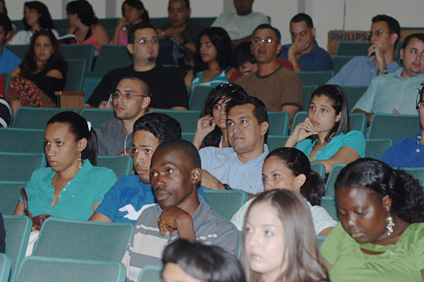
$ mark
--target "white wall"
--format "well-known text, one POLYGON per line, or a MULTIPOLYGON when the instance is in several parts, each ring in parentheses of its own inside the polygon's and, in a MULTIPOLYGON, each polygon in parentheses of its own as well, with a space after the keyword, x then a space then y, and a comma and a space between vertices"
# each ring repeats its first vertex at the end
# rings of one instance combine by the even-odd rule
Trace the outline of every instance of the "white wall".
MULTIPOLYGON (((403 27, 424 27, 424 18, 421 14, 424 10, 424 0, 418 0, 302 0, 255 0, 253 9, 270 16, 273 24, 282 33, 283 43, 290 43, 289 22, 292 16, 299 12, 306 12, 313 18, 317 33, 317 40, 320 46, 326 48, 328 30, 343 29, 343 22, 346 30, 369 30, 371 23, 371 18, 375 15, 382 13, 395 17, 403 27), (344 5, 346 1, 346 16, 344 19, 344 5)), ((209 17, 219 15, 222 11, 232 9, 232 0, 191 0, 192 17, 209 17)), ((120 7, 123 0, 90 0, 99 19, 107 16, 121 16, 120 7)), ((151 17, 167 17, 167 0, 142 0, 151 17)), ((40 0, 48 6, 53 18, 63 18, 66 0, 40 0)), ((11 19, 22 19, 23 3, 28 0, 6 0, 9 15, 11 19)))

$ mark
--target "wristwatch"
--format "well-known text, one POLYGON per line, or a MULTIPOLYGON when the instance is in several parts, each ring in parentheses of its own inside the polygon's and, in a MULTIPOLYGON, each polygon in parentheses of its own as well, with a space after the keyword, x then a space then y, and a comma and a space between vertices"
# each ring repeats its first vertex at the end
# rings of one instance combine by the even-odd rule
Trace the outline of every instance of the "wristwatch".
POLYGON ((388 72, 387 68, 380 68, 379 67, 378 72, 382 73, 387 74, 388 72))
POLYGON ((223 184, 223 185, 226 191, 227 190, 232 190, 232 188, 227 184, 223 184))

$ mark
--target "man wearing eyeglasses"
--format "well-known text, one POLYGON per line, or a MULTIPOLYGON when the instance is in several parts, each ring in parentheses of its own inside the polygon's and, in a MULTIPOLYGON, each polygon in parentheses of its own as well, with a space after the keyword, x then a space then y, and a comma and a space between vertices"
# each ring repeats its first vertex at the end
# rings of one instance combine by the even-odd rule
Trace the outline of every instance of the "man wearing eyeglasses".
POLYGON ((114 92, 110 94, 109 104, 113 107, 115 118, 100 125, 98 132, 97 130, 98 140, 98 155, 131 155, 133 138, 133 126, 136 120, 145 115, 147 107, 148 107, 151 100, 149 96, 149 88, 146 82, 136 77, 124 77, 118 84, 114 92))
POLYGON ((367 116, 369 124, 372 118, 375 113, 402 114, 416 115, 416 97, 417 89, 421 88, 421 84, 424 83, 424 33, 415 33, 405 38, 402 48, 400 52, 400 56, 403 62, 403 67, 398 70, 394 73, 376 77, 372 80, 371 84, 363 95, 354 106, 353 113, 363 113, 367 116))
POLYGON ((102 80, 96 88, 91 96, 87 101, 86 107, 97 107, 103 109, 112 108, 112 103, 109 102, 110 94, 114 92, 118 83, 123 77, 130 76, 137 77, 145 81, 149 87, 151 96, 150 109, 154 108, 158 108, 178 110, 188 110, 188 97, 186 87, 182 76, 178 74, 176 70, 162 67, 157 65, 156 60, 158 56, 159 50, 158 36, 155 28, 146 23, 139 23, 131 26, 128 36, 128 43, 127 48, 133 59, 133 65, 126 67, 113 70, 104 76, 102 80))
POLYGON ((398 64, 395 60, 395 50, 400 37, 400 26, 397 20, 387 15, 378 15, 372 18, 372 23, 371 30, 369 34, 369 39, 371 43, 366 56, 357 56, 351 59, 348 63, 344 65, 338 73, 326 83, 333 84, 351 86, 370 86, 372 79, 378 76, 396 72, 399 68, 398 64))
POLYGON ((252 53, 257 63, 258 67, 257 71, 246 76, 241 77, 235 82, 243 87, 246 92, 250 95, 258 98, 264 102, 267 111, 285 111, 289 113, 292 121, 297 112, 302 108, 303 98, 303 92, 300 79, 296 73, 279 64, 277 57, 281 49, 281 34, 277 29, 268 24, 262 24, 255 29, 252 36, 252 53))
POLYGON ((380 160, 384 162, 394 168, 403 167, 424 167, 424 140, 423 136, 424 130, 424 85, 419 92, 419 99, 416 105, 416 109, 418 110, 419 117, 421 130, 416 136, 402 139, 398 141, 389 148, 383 155, 380 160))
POLYGON ((313 25, 313 21, 309 15, 303 13, 299 13, 292 18, 290 22, 290 31, 293 44, 283 45, 279 57, 289 60, 293 65, 295 71, 323 71, 332 69, 332 59, 326 50, 318 46, 317 42, 315 41, 316 31, 313 25))

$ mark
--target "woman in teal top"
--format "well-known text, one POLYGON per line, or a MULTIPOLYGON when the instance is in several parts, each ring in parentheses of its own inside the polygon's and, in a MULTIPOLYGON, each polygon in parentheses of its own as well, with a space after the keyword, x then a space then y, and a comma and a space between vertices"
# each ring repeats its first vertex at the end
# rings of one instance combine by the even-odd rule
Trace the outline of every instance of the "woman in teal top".
MULTIPOLYGON (((112 170, 93 166, 97 164, 97 138, 95 132, 84 118, 73 112, 62 112, 51 118, 47 124, 44 137, 46 157, 50 166, 49 168, 43 168, 35 171, 25 189, 28 196, 28 203, 29 209, 33 216, 41 214, 49 214, 55 217, 79 220, 88 220, 103 199, 104 195, 118 179, 112 170)), ((17 205, 14 215, 22 215, 24 206, 21 198, 17 205)))
POLYGON ((358 160, 346 166, 340 173, 335 183, 336 199, 340 222, 330 233, 321 248, 321 252, 326 260, 331 280, 348 282, 353 281, 393 282, 403 281, 413 282, 424 281, 424 195, 421 185, 409 175, 402 171, 396 171, 381 161, 367 158, 358 160))
POLYGON ((334 165, 338 163, 349 163, 365 155, 365 138, 361 132, 354 130, 350 132, 349 121, 349 115, 346 95, 343 89, 336 85, 324 85, 319 87, 313 92, 309 103, 308 116, 305 121, 298 124, 293 131, 286 143, 284 147, 295 147, 307 155, 310 159, 311 163, 318 162, 323 164, 326 168, 326 173, 329 173, 334 165))

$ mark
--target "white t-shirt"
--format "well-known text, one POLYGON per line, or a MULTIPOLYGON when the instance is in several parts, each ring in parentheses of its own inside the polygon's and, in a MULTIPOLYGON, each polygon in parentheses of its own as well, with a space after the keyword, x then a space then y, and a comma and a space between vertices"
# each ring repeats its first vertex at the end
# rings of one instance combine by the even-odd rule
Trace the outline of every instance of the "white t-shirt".
POLYGON ((223 13, 213 22, 212 26, 217 27, 221 27, 225 29, 228 33, 232 41, 233 40, 240 39, 249 36, 251 36, 254 30, 258 25, 266 23, 268 24, 269 20, 267 16, 261 13, 257 12, 253 12, 249 14, 244 16, 240 16, 235 12, 231 12, 227 13, 223 13))
MULTIPOLYGON (((323 207, 317 205, 313 206, 307 201, 308 205, 310 208, 312 216, 315 232, 317 236, 320 232, 329 227, 334 227, 337 223, 328 213, 323 207)), ((238 229, 238 230, 242 231, 243 226, 246 212, 254 199, 253 197, 243 205, 232 217, 231 221, 238 229)))
MULTIPOLYGON (((21 30, 23 31, 18 31, 9 43, 9 45, 21 45, 30 44, 30 40, 33 35, 33 33, 29 30, 21 30)), ((52 32, 57 39, 59 36, 58 32, 57 31, 53 29, 52 32)))

